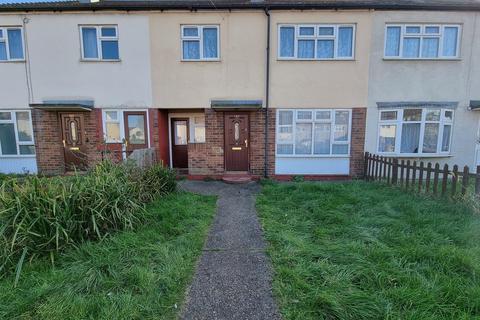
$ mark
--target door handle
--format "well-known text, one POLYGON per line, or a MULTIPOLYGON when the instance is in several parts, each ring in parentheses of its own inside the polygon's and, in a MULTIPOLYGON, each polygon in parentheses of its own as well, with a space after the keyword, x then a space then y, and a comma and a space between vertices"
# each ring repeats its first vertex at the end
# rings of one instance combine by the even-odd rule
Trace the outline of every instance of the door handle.
POLYGON ((245 139, 245 147, 249 148, 248 147, 248 141, 249 140, 245 139))
POLYGON ((66 147, 66 141, 64 140, 62 140, 64 148, 66 147))

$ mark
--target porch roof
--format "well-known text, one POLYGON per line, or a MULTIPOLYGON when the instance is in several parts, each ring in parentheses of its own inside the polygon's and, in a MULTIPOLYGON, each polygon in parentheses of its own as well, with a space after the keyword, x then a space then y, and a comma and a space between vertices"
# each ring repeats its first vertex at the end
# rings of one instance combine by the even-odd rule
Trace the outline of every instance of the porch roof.
POLYGON ((211 100, 211 108, 216 111, 228 111, 230 110, 235 111, 239 111, 243 110, 248 111, 261 109, 263 105, 263 100, 211 100))
POLYGON ((469 105, 471 110, 480 110, 480 100, 471 100, 469 105))
POLYGON ((94 106, 94 101, 90 100, 76 100, 72 101, 66 100, 47 100, 42 103, 30 104, 30 108, 37 109, 48 111, 69 111, 73 112, 74 111, 78 112, 79 111, 88 112, 93 110, 94 106))

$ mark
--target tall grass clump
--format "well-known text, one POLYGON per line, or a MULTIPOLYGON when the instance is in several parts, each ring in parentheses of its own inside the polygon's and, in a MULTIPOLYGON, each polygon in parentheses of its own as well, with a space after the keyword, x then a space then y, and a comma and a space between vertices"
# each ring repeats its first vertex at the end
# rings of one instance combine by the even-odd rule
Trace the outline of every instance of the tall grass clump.
POLYGON ((145 211, 145 204, 158 197, 174 191, 176 185, 174 172, 158 165, 143 169, 126 164, 118 165, 106 160, 84 175, 76 175, 69 177, 56 177, 50 178, 34 176, 29 176, 22 179, 11 179, 3 181, 0 185, 0 278, 4 275, 16 270, 18 279, 23 263, 42 257, 49 257, 53 264, 55 254, 69 247, 74 247, 83 242, 101 240, 116 231, 132 229, 143 222, 145 211))

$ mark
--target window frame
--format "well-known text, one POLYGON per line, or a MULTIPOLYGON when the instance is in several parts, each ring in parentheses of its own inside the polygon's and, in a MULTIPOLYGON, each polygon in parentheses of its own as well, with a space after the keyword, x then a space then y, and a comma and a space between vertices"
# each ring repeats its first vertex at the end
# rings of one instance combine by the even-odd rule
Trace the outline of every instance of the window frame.
POLYGON ((386 23, 384 29, 383 59, 386 60, 449 60, 461 60, 461 41, 463 28, 462 24, 454 23, 386 23), (446 27, 457 27, 456 56, 443 56, 443 46, 445 30, 446 27), (400 27, 400 37, 399 52, 398 56, 386 56, 387 42, 387 32, 389 27, 400 27), (438 53, 438 57, 422 57, 422 47, 424 38, 431 38, 433 37, 439 39, 438 53), (404 38, 420 38, 419 51, 419 57, 403 57, 404 38), (439 27, 439 33, 433 34, 426 33, 425 31, 427 27, 439 27), (411 33, 407 34, 406 31, 407 27, 420 27, 420 33, 411 33))
POLYGON ((379 110, 378 115, 378 120, 376 140, 376 149, 378 154, 387 156, 402 157, 439 157, 450 156, 451 154, 453 131, 455 115, 455 110, 447 108, 411 107, 406 108, 387 108, 379 110), (416 123, 420 123, 419 144, 419 153, 402 153, 401 150, 403 124, 414 124, 416 123), (382 125, 396 125, 395 138, 395 146, 393 152, 380 151, 380 129, 382 125), (437 151, 433 153, 429 153, 423 152, 424 145, 425 125, 429 123, 438 123, 439 125, 437 141, 437 151), (403 114, 404 110, 411 110, 414 109, 422 109, 421 121, 403 121, 403 114), (449 140, 449 151, 442 151, 444 126, 451 125, 449 140), (397 120, 381 120, 382 112, 388 112, 391 111, 397 111, 397 120), (438 121, 434 120, 426 120, 427 111, 440 110, 440 118, 438 121), (445 116, 446 111, 452 111, 452 119, 448 120, 445 116))
POLYGON ((216 24, 197 24, 199 25, 191 24, 182 24, 180 30, 180 37, 181 47, 180 45, 181 50, 180 55, 181 53, 181 61, 188 62, 211 61, 221 61, 221 52, 220 47, 221 49, 220 38, 220 25, 216 24), (203 45, 203 28, 215 28, 217 31, 217 57, 209 58, 204 58, 203 45), (184 57, 184 41, 199 41, 199 59, 189 59, 184 57), (184 28, 196 28, 198 31, 198 36, 184 36, 184 28))
POLYGON ((356 23, 347 23, 321 24, 294 24, 288 23, 286 24, 282 23, 277 25, 277 60, 294 61, 354 61, 356 52, 355 48, 356 46, 356 23), (338 57, 338 30, 342 27, 349 27, 353 28, 352 33, 352 53, 351 57, 338 57), (294 57, 289 57, 281 56, 281 27, 294 27, 294 57), (331 58, 317 58, 317 45, 319 40, 334 40, 333 57, 331 58), (298 58, 298 40, 314 40, 314 58, 298 58), (334 30, 333 35, 319 35, 318 31, 320 27, 332 27, 334 30), (300 27, 314 27, 314 35, 300 35, 300 27))
POLYGON ((0 26, 0 31, 1 29, 3 38, 0 38, 0 42, 4 42, 5 44, 7 60, 0 60, 0 63, 17 62, 22 62, 26 61, 25 56, 25 44, 24 31, 22 26, 0 26), (8 35, 8 30, 20 30, 21 36, 22 50, 22 54, 23 58, 17 59, 19 58, 13 58, 15 59, 10 58, 9 40, 8 35))
POLYGON ((83 24, 79 26, 80 44, 81 61, 89 62, 93 61, 98 62, 116 62, 121 61, 120 48, 119 34, 118 25, 114 24, 109 24, 93 25, 83 24), (83 55, 85 54, 84 49, 83 28, 96 28, 97 52, 97 58, 88 58, 83 55), (118 59, 104 59, 102 49, 102 41, 117 41, 118 51, 118 59), (115 28, 116 36, 101 36, 101 29, 105 27, 108 28, 115 28))
POLYGON ((109 109, 102 109, 102 130, 103 140, 105 144, 120 144, 124 145, 126 140, 125 139, 125 112, 146 112, 146 120, 145 118, 147 130, 146 134, 147 136, 148 147, 152 146, 151 145, 151 138, 149 117, 150 117, 148 109, 113 109, 107 108, 109 109), (120 141, 109 140, 107 139, 106 124, 109 123, 120 123, 120 141), (117 112, 117 120, 107 120, 106 115, 107 112, 117 112))
POLYGON ((8 112, 12 115, 10 120, 0 120, 0 124, 14 124, 15 141, 17 149, 17 155, 3 155, 2 150, 1 143, 0 146, 0 158, 15 158, 19 157, 24 158, 31 158, 36 157, 36 150, 35 141, 31 111, 23 109, 15 110, 4 110, 0 109, 0 112, 8 112), (32 139, 29 141, 19 141, 18 129, 16 112, 24 112, 28 113, 31 127, 32 131, 32 139), (34 146, 35 153, 31 154, 20 154, 20 146, 24 145, 29 146, 34 146))
POLYGON ((352 116, 352 109, 344 108, 338 109, 334 108, 328 109, 324 108, 302 109, 280 108, 276 110, 276 116, 275 131, 276 135, 275 142, 275 156, 279 158, 349 158, 351 153, 352 116), (308 123, 312 124, 311 143, 311 154, 295 154, 296 134, 296 123, 308 123), (330 154, 314 154, 314 146, 315 124, 330 124, 330 154), (348 124, 348 132, 346 141, 335 141, 334 136, 335 132, 334 128, 336 117, 335 112, 347 111, 349 113, 348 124), (280 127, 292 127, 292 138, 291 143, 280 143, 283 144, 292 144, 293 147, 292 154, 279 154, 278 150, 280 127), (279 115, 281 111, 289 111, 293 112, 291 125, 279 125, 279 115), (348 145, 348 151, 344 154, 333 154, 333 145, 348 145), (302 119, 298 120, 297 111, 312 111, 312 119, 308 120, 302 119), (317 120, 316 115, 317 111, 330 111, 330 118, 317 120))

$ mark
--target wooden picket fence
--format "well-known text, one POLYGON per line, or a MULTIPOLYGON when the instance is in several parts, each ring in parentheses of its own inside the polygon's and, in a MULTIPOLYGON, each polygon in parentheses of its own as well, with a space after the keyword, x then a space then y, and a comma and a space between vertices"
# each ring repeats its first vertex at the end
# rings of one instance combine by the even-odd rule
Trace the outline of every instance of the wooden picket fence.
POLYGON ((434 165, 429 162, 425 164, 423 161, 398 160, 397 158, 390 158, 372 154, 366 152, 364 164, 364 179, 367 181, 381 181, 391 185, 396 185, 406 189, 445 197, 449 196, 453 198, 466 194, 470 189, 474 191, 477 196, 480 196, 480 166, 477 166, 475 173, 470 172, 469 166, 464 166, 462 171, 456 164, 450 171, 449 165, 445 164, 442 169, 438 163, 434 165), (474 186, 469 186, 474 182, 474 186))

